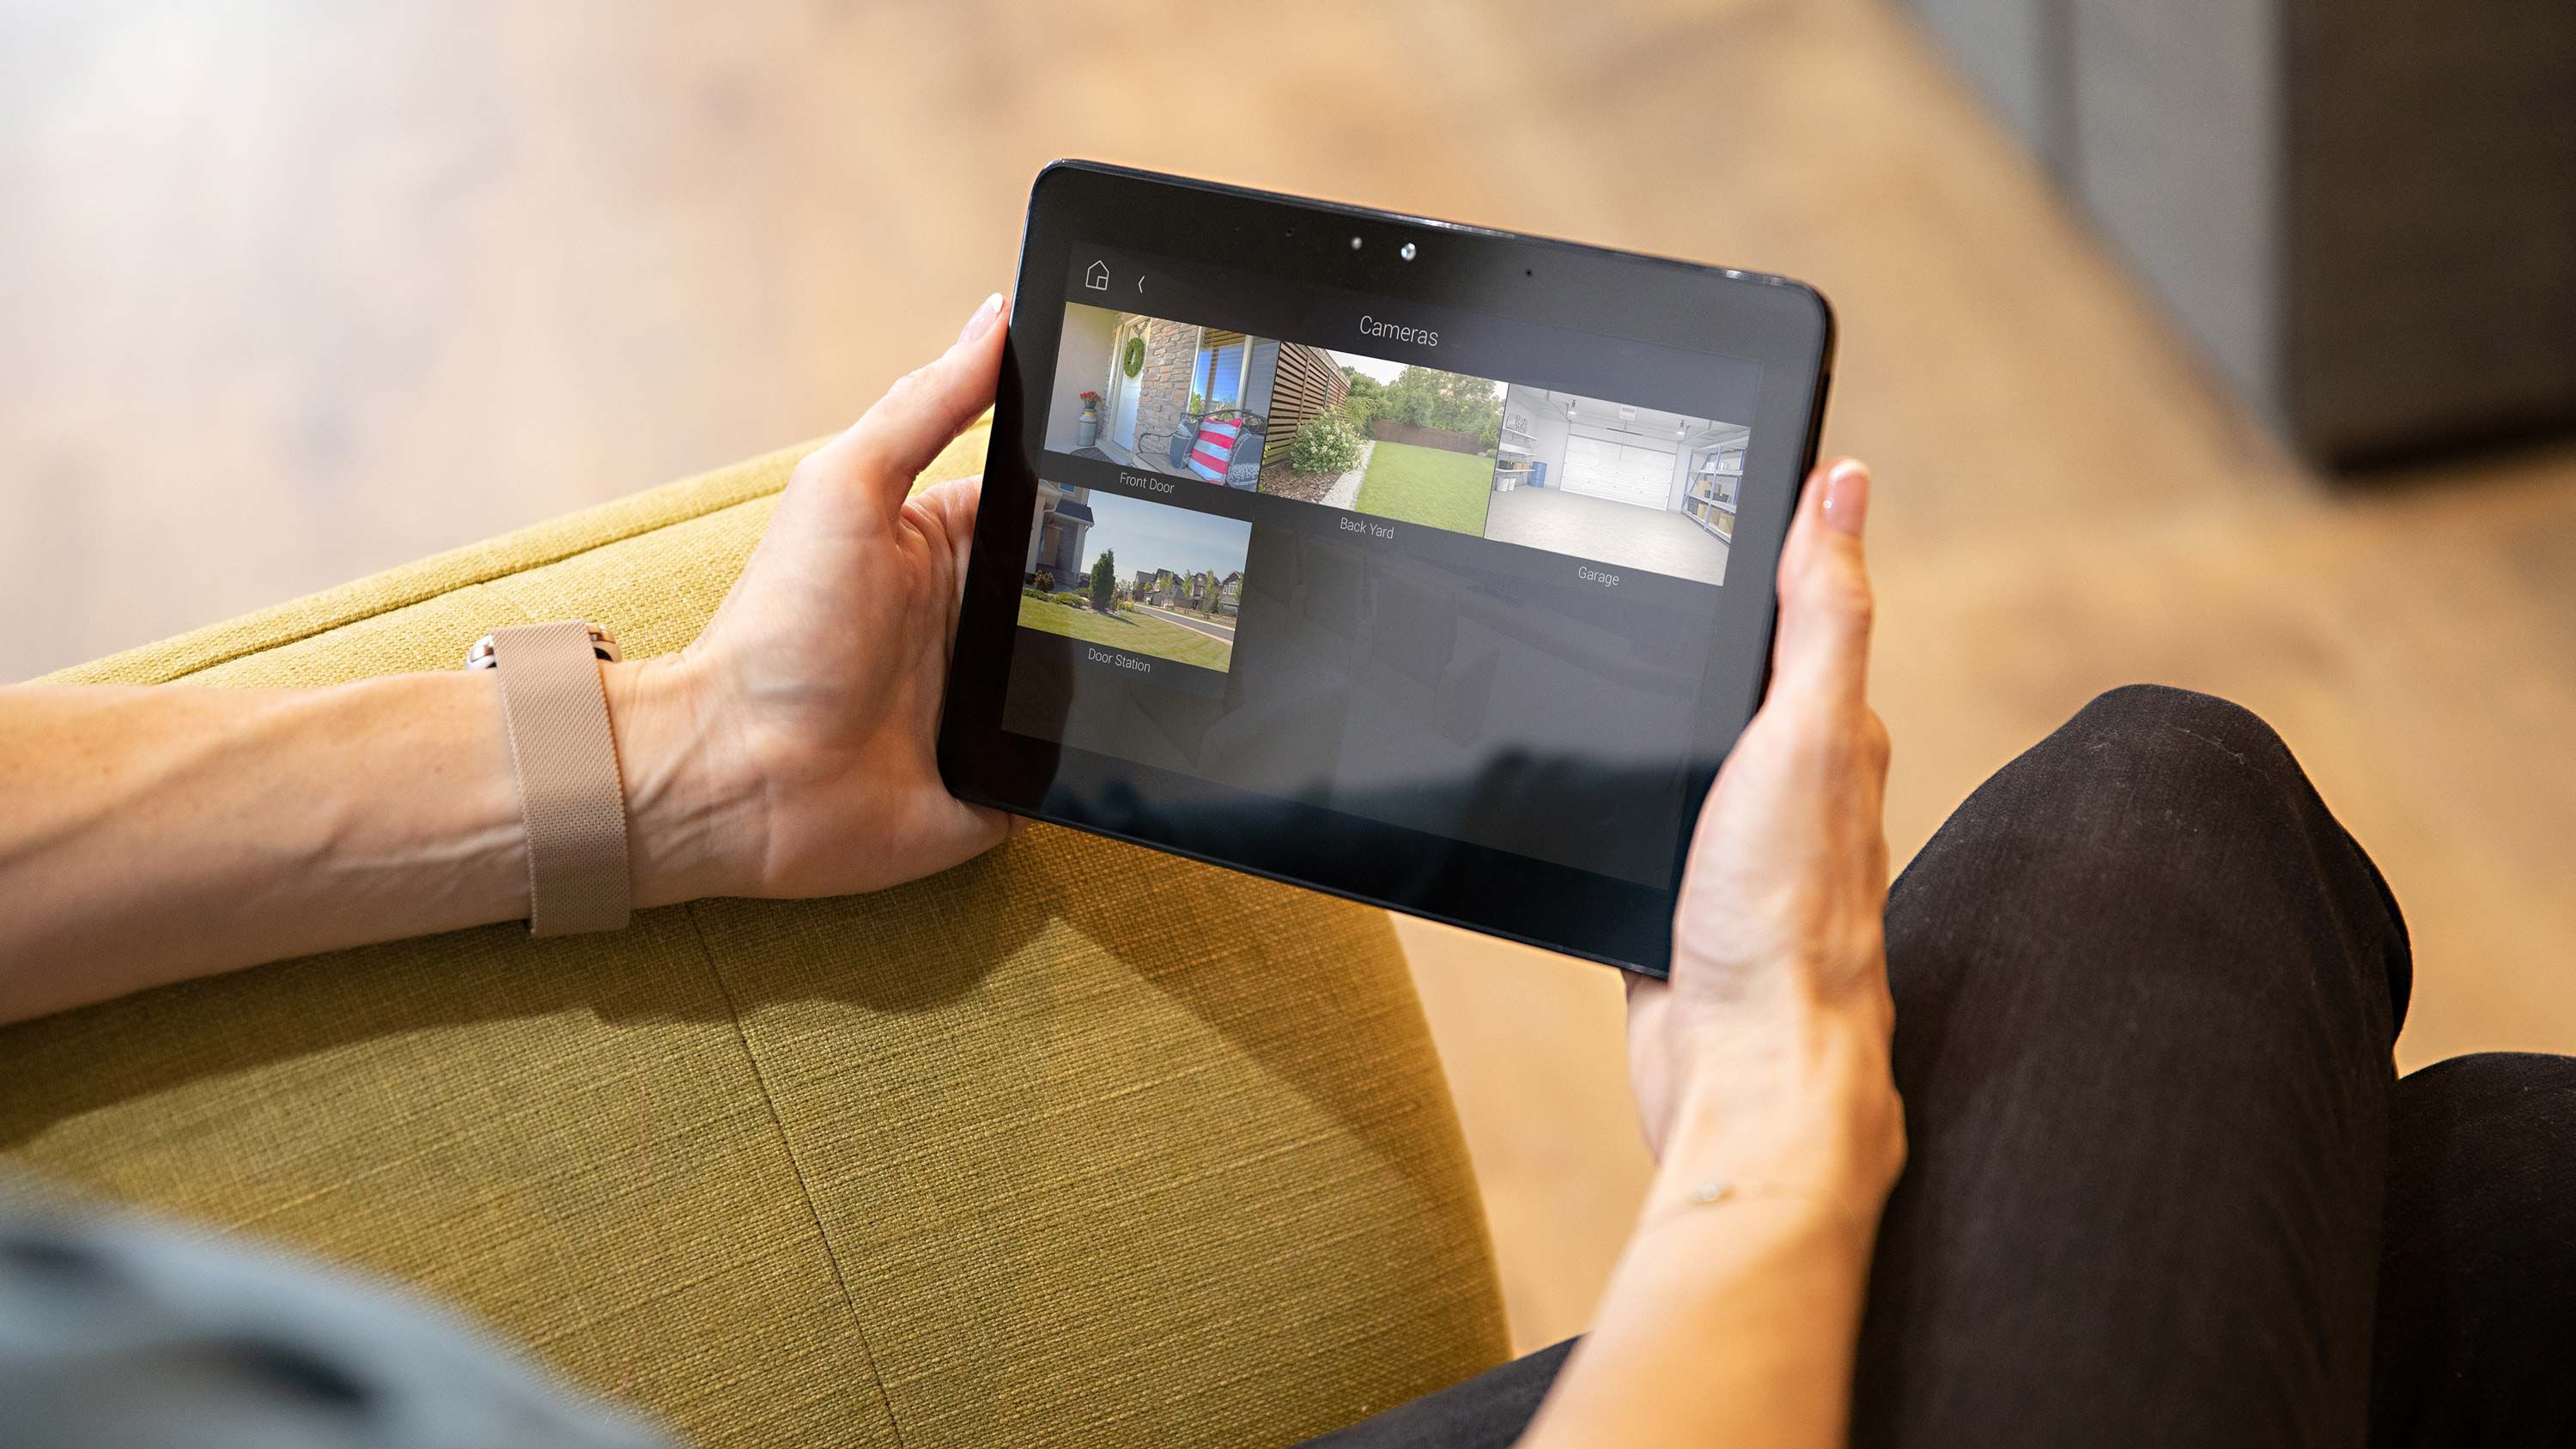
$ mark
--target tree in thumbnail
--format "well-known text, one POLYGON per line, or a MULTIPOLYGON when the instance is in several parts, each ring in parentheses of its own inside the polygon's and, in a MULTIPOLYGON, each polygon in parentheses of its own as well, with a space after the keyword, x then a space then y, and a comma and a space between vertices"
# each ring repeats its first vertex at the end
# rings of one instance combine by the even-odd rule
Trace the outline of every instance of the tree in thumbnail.
POLYGON ((1382 409, 1384 414, 1417 425, 1476 434, 1500 418, 1501 401, 1497 387, 1489 380, 1418 367, 1406 367, 1384 391, 1382 409))
POLYGON ((1089 591, 1092 606, 1100 612, 1111 613, 1115 611, 1116 576, 1113 550, 1104 549, 1095 561, 1090 574, 1089 591))
POLYGON ((1347 396, 1343 409, 1348 419, 1360 432, 1365 433, 1371 421, 1388 413, 1383 401, 1384 386, 1378 379, 1345 364, 1341 369, 1347 384, 1347 396))

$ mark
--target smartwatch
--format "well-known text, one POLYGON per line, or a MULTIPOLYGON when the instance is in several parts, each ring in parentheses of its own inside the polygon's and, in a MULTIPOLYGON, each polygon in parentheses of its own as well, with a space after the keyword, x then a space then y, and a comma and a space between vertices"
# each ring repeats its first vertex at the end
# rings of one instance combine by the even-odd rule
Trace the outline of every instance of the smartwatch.
POLYGON ((521 795, 530 881, 530 933, 548 936, 621 929, 631 918, 632 894, 623 790, 600 666, 621 656, 606 630, 581 620, 501 628, 477 641, 467 653, 465 668, 494 670, 499 674, 506 729, 521 795))

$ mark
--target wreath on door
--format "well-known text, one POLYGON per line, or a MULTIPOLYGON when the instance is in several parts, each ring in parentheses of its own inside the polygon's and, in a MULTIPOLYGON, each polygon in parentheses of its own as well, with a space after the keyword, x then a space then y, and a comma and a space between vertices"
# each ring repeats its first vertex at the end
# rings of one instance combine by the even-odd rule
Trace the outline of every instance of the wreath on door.
POLYGON ((1145 345, 1141 337, 1130 337, 1126 342, 1122 362, 1122 369, 1125 376, 1131 380, 1139 375, 1145 355, 1145 345))

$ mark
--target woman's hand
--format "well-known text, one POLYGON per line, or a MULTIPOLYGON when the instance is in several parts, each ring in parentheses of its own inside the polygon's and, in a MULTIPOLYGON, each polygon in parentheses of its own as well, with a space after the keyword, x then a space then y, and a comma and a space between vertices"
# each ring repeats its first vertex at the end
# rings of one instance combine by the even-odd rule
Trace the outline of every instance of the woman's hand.
POLYGON ((1746 1178, 1816 1184, 1861 1199, 1873 1217, 1903 1158, 1901 1115, 1887 1069, 1892 1010, 1885 977, 1882 921, 1889 876, 1881 813, 1889 737, 1865 696, 1872 599, 1861 542, 1870 478, 1863 465, 1847 459, 1821 470, 1805 490, 1777 572, 1780 606, 1773 676, 1765 700, 1721 769, 1698 823, 1677 911, 1670 983, 1630 978, 1629 1024, 1631 1077, 1649 1146, 1664 1159, 1679 1137, 1746 1178))
MULTIPOLYGON (((19 686, 0 690, 0 945, 0 1023, 245 965, 528 916, 530 880, 525 821, 497 674, 451 669, 303 690, 19 686)), ((977 311, 948 353, 899 384, 853 427, 800 464, 747 568, 701 636, 680 655, 608 666, 603 675, 625 789, 636 904, 646 907, 710 895, 807 896, 875 889, 942 870, 1002 840, 1007 818, 956 802, 937 775, 934 740, 979 491, 967 480, 906 497, 916 475, 992 401, 1002 340, 998 295, 977 311)))
POLYGON ((958 803, 944 788, 933 756, 944 683, 977 508, 978 481, 947 482, 907 498, 916 475, 992 402, 1001 348, 1002 299, 996 294, 977 309, 948 353, 902 380, 852 427, 800 463, 755 554, 702 635, 681 654, 611 668, 610 695, 626 782, 639 907, 711 895, 806 897, 869 890, 936 873, 1004 839, 1008 816, 958 803))
POLYGON ((1881 932, 1888 869, 1880 814, 1888 738, 1864 697, 1871 601, 1860 541, 1870 478, 1859 464, 1844 460, 1809 481, 1783 553, 1774 673, 1766 699, 1721 770, 1700 818, 1678 908, 1671 982, 1631 981, 1630 1072, 1660 1172, 1588 1336, 1556 1381, 1523 1446, 1841 1445, 1846 1442, 1852 1365, 1879 1215, 1903 1159, 1903 1122, 1888 1070, 1891 1015, 1881 932))

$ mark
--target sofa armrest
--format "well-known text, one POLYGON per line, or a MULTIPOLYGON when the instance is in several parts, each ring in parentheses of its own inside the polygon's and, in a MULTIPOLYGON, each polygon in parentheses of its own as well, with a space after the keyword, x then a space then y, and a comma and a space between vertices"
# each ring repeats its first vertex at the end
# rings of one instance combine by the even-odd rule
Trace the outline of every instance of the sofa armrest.
MULTIPOLYGON (((704 1444, 1290 1443, 1491 1366, 1507 1351, 1490 1250, 1458 1126, 1404 963, 1383 913, 1095 838, 1038 826, 980 860, 898 890, 816 902, 708 901, 643 913, 625 933, 537 940, 512 924, 284 963, 0 1029, 0 1161, 77 1187, 389 1274, 477 1313, 595 1391, 631 1396, 704 1444)), ((691 640, 741 568, 801 450, 788 450, 54 677, 219 686, 319 684, 387 671, 454 667, 470 639, 510 620, 590 616, 644 655, 691 640)), ((979 430, 952 447, 925 480, 974 471, 987 443, 979 430)))

